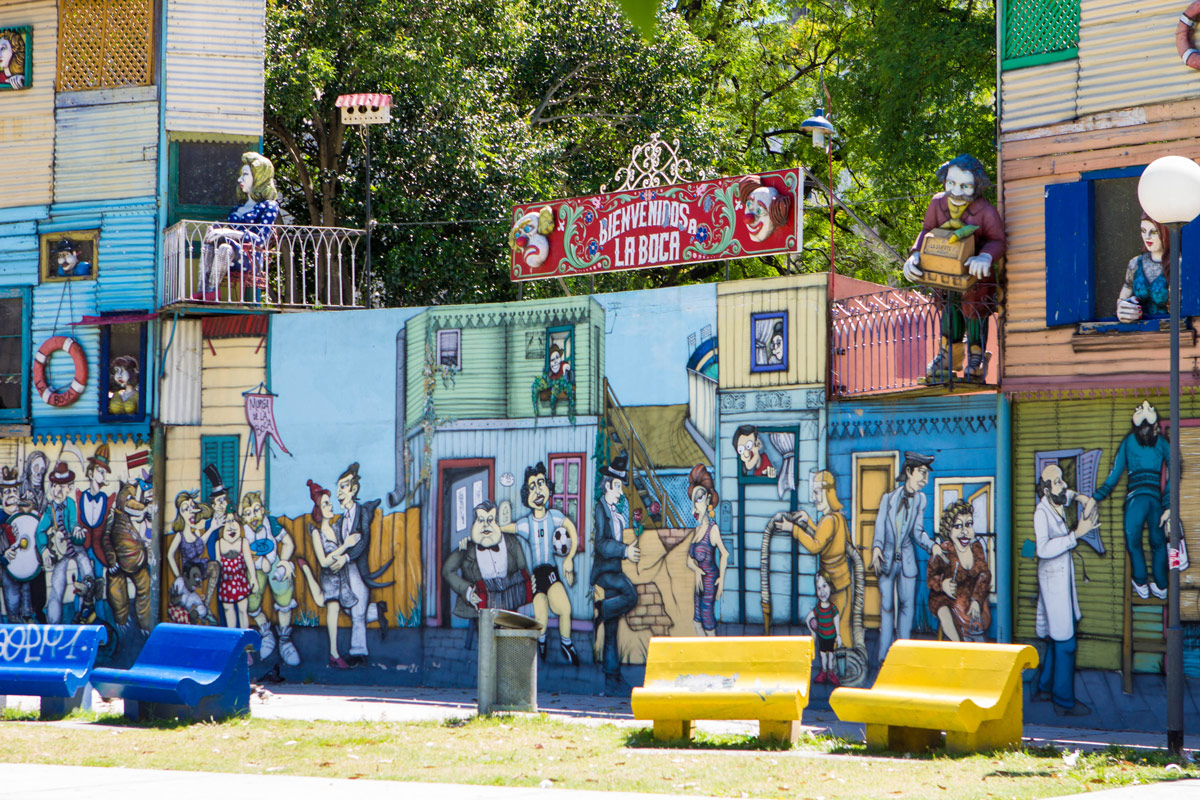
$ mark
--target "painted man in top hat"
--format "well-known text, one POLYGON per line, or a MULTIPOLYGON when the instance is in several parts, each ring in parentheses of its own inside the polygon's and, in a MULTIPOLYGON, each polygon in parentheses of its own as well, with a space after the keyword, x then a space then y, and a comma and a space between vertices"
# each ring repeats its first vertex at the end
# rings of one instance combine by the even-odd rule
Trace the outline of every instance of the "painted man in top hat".
POLYGON ((872 566, 877 576, 881 600, 881 620, 878 659, 881 664, 895 638, 910 639, 914 616, 918 566, 914 549, 918 546, 930 554, 934 543, 926 532, 924 519, 927 501, 923 491, 928 482, 933 456, 905 451, 903 468, 897 478, 898 486, 881 498, 875 529, 872 566))
POLYGON ((591 576, 592 584, 603 592, 603 598, 595 601, 595 623, 598 630, 600 624, 604 625, 603 659, 602 664, 608 694, 622 694, 628 687, 622 676, 616 634, 619 620, 637 605, 637 593, 633 584, 623 571, 623 563, 626 559, 636 564, 640 558, 638 543, 624 544, 624 534, 629 522, 618 507, 628 476, 628 459, 624 453, 600 470, 602 481, 602 495, 597 501, 594 515, 595 527, 594 540, 595 546, 591 576))
POLYGON ((33 612, 30 580, 18 578, 10 572, 9 566, 18 556, 18 541, 10 523, 11 518, 20 513, 19 490, 19 474, 16 469, 5 466, 0 469, 0 586, 3 592, 8 623, 33 622, 33 612))
POLYGON ((90 577, 103 573, 107 566, 100 540, 108 520, 110 503, 110 496, 102 490, 107 484, 107 478, 111 471, 110 462, 110 448, 106 442, 98 445, 93 455, 87 459, 85 473, 88 483, 87 487, 75 493, 78 513, 78 532, 80 536, 74 543, 82 546, 92 559, 93 567, 90 577))
POLYGON ((47 577, 47 594, 46 619, 51 625, 63 622, 63 607, 72 588, 69 584, 71 565, 75 566, 76 581, 86 578, 93 568, 81 543, 85 537, 77 528, 77 510, 74 498, 69 496, 76 477, 65 462, 59 461, 48 477, 47 504, 37 528, 36 538, 38 550, 41 555, 43 569, 47 577))
POLYGON ((222 479, 220 472, 216 466, 212 464, 204 465, 203 470, 210 486, 208 501, 212 513, 206 524, 206 534, 213 532, 209 540, 210 558, 215 558, 215 542, 219 537, 224 526, 229 507, 229 492, 222 479))
POLYGON ((387 634, 387 607, 385 602, 370 602, 370 589, 390 586, 394 581, 382 582, 378 580, 391 566, 394 559, 390 559, 381 567, 373 571, 369 568, 368 555, 370 551, 371 523, 381 500, 358 501, 360 485, 359 466, 355 461, 340 475, 337 482, 337 497, 343 513, 334 525, 341 543, 354 533, 360 534, 358 543, 346 551, 347 563, 342 570, 357 572, 357 577, 351 577, 350 586, 356 597, 356 603, 350 609, 352 627, 349 654, 346 660, 351 666, 364 663, 369 653, 366 640, 366 625, 378 621, 382 636, 387 634))
POLYGON ((995 309, 997 300, 997 269, 1006 252, 1006 236, 1003 222, 997 210, 984 195, 991 182, 982 163, 972 156, 963 154, 941 165, 935 177, 945 190, 934 195, 927 208, 922 227, 903 269, 905 276, 915 282, 923 277, 920 261, 920 250, 927 234, 934 229, 958 230, 968 226, 975 226, 976 254, 966 259, 965 266, 978 281, 963 293, 950 292, 942 318, 942 334, 939 350, 927 368, 927 379, 947 380, 951 369, 951 345, 961 340, 965 331, 968 345, 967 365, 963 374, 964 381, 983 382, 986 371, 986 345, 988 319, 995 309))

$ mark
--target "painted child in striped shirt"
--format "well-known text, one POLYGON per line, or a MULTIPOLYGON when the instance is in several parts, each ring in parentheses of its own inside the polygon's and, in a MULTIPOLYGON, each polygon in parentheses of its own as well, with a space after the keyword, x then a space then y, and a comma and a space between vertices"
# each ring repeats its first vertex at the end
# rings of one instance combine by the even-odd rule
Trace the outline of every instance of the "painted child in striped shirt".
POLYGON ((820 669, 813 683, 829 683, 835 686, 841 684, 837 674, 835 649, 842 646, 840 634, 840 610, 829 601, 832 593, 830 580, 824 573, 818 572, 814 578, 815 589, 818 600, 817 604, 809 613, 806 619, 806 623, 813 634, 820 669))

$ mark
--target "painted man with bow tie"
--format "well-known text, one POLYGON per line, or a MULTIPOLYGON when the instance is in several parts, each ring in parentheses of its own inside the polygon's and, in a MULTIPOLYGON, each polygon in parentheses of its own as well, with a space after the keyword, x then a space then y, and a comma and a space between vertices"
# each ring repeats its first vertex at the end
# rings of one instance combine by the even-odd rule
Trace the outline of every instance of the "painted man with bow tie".
POLYGON ((877 576, 881 598, 881 622, 877 661, 882 663, 895 638, 909 639, 913 625, 918 567, 915 551, 917 545, 930 554, 934 543, 926 532, 924 519, 927 499, 922 491, 928 482, 933 457, 906 450, 904 464, 897 478, 898 487, 882 496, 876 521, 872 565, 877 576))
POLYGON ((496 608, 514 611, 533 600, 528 566, 521 543, 516 535, 503 533, 500 527, 497 506, 492 501, 484 501, 475 507, 469 541, 464 541, 446 560, 442 568, 442 578, 459 595, 453 613, 462 618, 476 618, 481 608, 496 608))

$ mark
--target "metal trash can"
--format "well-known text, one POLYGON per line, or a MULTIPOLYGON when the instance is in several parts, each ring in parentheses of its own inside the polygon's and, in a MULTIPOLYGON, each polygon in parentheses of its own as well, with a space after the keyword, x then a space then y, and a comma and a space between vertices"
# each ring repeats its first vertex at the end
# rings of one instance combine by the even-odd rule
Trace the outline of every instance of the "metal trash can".
POLYGON ((485 609, 480 611, 478 623, 478 669, 477 674, 478 714, 489 714, 495 711, 537 711, 537 640, 539 633, 537 620, 521 614, 499 609, 485 609))

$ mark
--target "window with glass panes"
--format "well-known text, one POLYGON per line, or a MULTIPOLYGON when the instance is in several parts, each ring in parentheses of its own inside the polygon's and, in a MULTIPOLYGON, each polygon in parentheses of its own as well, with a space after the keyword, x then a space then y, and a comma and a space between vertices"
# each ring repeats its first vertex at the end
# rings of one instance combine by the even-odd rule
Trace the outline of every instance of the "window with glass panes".
POLYGON ((549 468, 555 492, 552 498, 552 507, 562 511, 575 525, 579 541, 579 551, 583 551, 586 540, 583 497, 585 487, 584 466, 586 459, 585 453, 564 453, 549 455, 549 468))
POLYGON ((0 289, 0 420, 24 420, 28 415, 28 386, 27 365, 29 361, 29 336, 26 314, 28 307, 28 289, 0 289))

